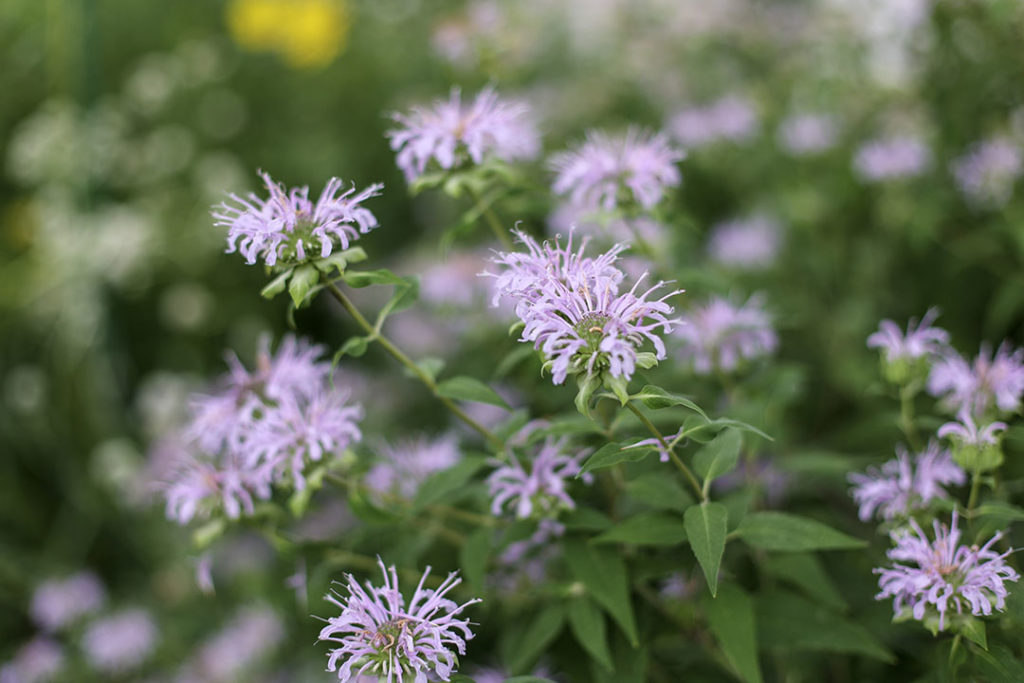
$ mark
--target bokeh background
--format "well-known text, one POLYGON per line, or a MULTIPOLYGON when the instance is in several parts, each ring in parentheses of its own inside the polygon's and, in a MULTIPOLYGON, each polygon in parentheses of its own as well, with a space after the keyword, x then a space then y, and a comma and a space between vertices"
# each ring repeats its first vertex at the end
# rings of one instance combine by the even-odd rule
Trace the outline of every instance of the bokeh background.
MULTIPOLYGON (((1015 187, 1024 145, 1024 7, 1018 0, 522 0, 518 2, 415 0, 3 0, 0 17, 0 662, 11 660, 40 632, 29 608, 39 581, 88 569, 102 584, 108 611, 139 607, 156 626, 152 655, 124 680, 330 680, 314 642, 330 567, 312 576, 256 536, 238 532, 217 549, 214 596, 199 590, 190 534, 167 521, 147 486, 146 451, 183 411, 187 395, 222 371, 225 348, 251 360, 260 332, 285 333, 290 323, 282 301, 258 297, 265 274, 223 253, 223 237, 208 212, 226 193, 256 189, 258 168, 287 184, 320 187, 330 175, 387 188, 371 207, 383 226, 362 241, 374 260, 402 274, 425 274, 444 259, 443 229, 458 222, 465 205, 435 192, 411 199, 384 135, 392 112, 448 95, 454 85, 471 94, 488 85, 531 103, 550 153, 580 141, 588 128, 665 127, 687 150, 671 245, 677 280, 693 296, 766 291, 783 341, 773 374, 755 379, 772 388, 771 400, 750 410, 773 424, 780 457, 789 457, 809 484, 791 495, 850 517, 843 477, 847 468, 888 455, 898 432, 865 339, 883 317, 905 320, 937 305, 959 349, 1024 337, 1024 190, 1015 187), (708 235, 725 221, 768 222, 781 245, 770 267, 738 275, 707 260, 708 235), (865 145, 888 137, 912 141, 899 153, 872 157, 865 145)), ((481 312, 453 326, 440 310, 395 316, 395 333, 426 343, 422 353, 452 358, 484 378, 515 344, 481 312)), ((368 431, 390 436, 397 423, 428 428, 440 419, 426 401, 372 352, 350 372, 368 407, 368 431)), ((336 346, 345 337, 347 321, 325 300, 291 320, 303 334, 336 346)), ((512 196, 498 207, 503 220, 543 235, 552 206, 531 196, 512 196)), ((91 668, 78 630, 55 639, 68 664, 58 681, 108 680, 91 668)), ((349 523, 344 507, 325 499, 308 533, 328 537, 349 523)), ((541 413, 572 393, 531 394, 530 370, 507 383, 541 413)), ((885 629, 888 605, 864 608, 885 629)), ((486 235, 460 237, 463 249, 487 245, 486 235)), ((1024 450, 1020 431, 1009 431, 1008 452, 1024 450)), ((485 635, 473 662, 489 664, 485 635)), ((1009 476, 1024 476, 1024 466, 1009 457, 1009 476)), ((540 163, 533 174, 543 187, 551 175, 540 163)), ((872 594, 869 562, 859 582, 872 594)))

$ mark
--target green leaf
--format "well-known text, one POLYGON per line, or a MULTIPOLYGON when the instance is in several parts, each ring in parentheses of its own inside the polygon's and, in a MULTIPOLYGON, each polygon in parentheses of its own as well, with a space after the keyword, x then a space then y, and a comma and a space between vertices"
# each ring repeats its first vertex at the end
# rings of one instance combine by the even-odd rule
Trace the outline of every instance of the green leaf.
POLYGON ((755 434, 769 441, 775 441, 771 436, 759 429, 745 422, 730 418, 720 418, 713 420, 709 423, 714 426, 726 428, 730 427, 755 434))
POLYGON ((730 471, 737 465, 742 444, 742 438, 739 431, 733 428, 727 428, 720 433, 694 456, 694 469, 705 481, 705 486, 719 476, 730 471))
POLYGON ((511 411, 510 406, 490 387, 476 379, 466 376, 458 376, 439 383, 437 390, 439 395, 448 398, 489 404, 499 406, 511 411))
POLYGON ((693 497, 679 485, 675 478, 668 477, 663 473, 648 473, 628 482, 626 486, 626 494, 637 502, 654 508, 674 510, 681 512, 694 503, 693 497))
POLYGON ((393 285, 402 287, 410 285, 408 281, 387 269, 377 269, 370 271, 350 271, 344 274, 343 279, 345 283, 354 288, 361 288, 373 285, 393 285))
POLYGON ((624 376, 614 377, 610 375, 605 375, 604 385, 611 390, 614 395, 623 407, 627 404, 630 398, 628 392, 628 381, 624 376))
POLYGON ((764 557, 759 565, 764 571, 780 580, 796 586, 813 599, 828 607, 838 610, 846 610, 847 604, 835 586, 831 578, 822 566, 821 562, 815 554, 786 553, 764 557))
POLYGON ((991 501, 983 504, 977 507, 972 514, 972 518, 984 517, 988 517, 1000 522, 1007 523, 1017 521, 1024 521, 1024 509, 999 501, 991 501))
POLYGON ((530 667, 562 630, 565 620, 565 609, 561 603, 548 604, 526 627, 517 631, 511 631, 514 635, 510 643, 508 652, 505 658, 507 666, 510 671, 524 671, 530 667))
POLYGON ((492 531, 486 527, 481 527, 467 537, 459 552, 459 565, 463 571, 468 583, 477 587, 482 587, 485 575, 487 562, 491 547, 492 531))
POLYGON ((339 252, 334 252, 325 258, 317 259, 312 262, 316 268, 326 275, 330 276, 333 269, 336 270, 339 275, 343 275, 349 263, 355 263, 363 261, 367 259, 366 252, 360 247, 356 246, 339 252))
POLYGON ((847 535, 824 524, 814 520, 782 512, 765 511, 749 514, 738 527, 735 534, 753 547, 766 550, 783 551, 802 551, 817 550, 854 549, 866 547, 868 542, 847 535))
POLYGON ((746 683, 761 683, 762 678, 757 651, 757 636, 754 606, 749 596, 738 587, 732 584, 725 584, 715 599, 704 601, 710 628, 718 641, 727 660, 737 676, 746 683))
POLYGON ((419 512, 431 504, 450 496, 455 491, 464 487, 469 481, 486 463, 486 458, 466 458, 455 465, 447 469, 432 474, 423 481, 419 488, 411 509, 413 513, 419 512))
POLYGON ((601 385, 600 375, 589 373, 585 375, 577 375, 578 392, 573 402, 579 413, 589 418, 590 416, 590 402, 593 395, 601 385))
POLYGON ((561 521, 565 526, 567 530, 594 531, 602 531, 610 527, 612 524, 611 520, 602 513, 592 508, 582 506, 578 506, 576 509, 561 517, 561 521))
POLYGON ((445 366, 445 362, 442 358, 426 357, 415 362, 415 365, 428 376, 433 380, 435 380, 445 366))
POLYGON ((591 655, 604 669, 611 671, 613 667, 607 641, 606 627, 603 615, 598 607, 590 600, 584 597, 570 599, 568 607, 569 623, 574 636, 583 649, 591 655))
POLYGON ((593 539, 591 543, 613 543, 620 542, 639 545, 665 546, 678 545, 686 540, 686 532, 683 521, 675 517, 661 513, 642 513, 627 519, 612 527, 593 539))
POLYGON ((641 391, 630 398, 639 399, 647 408, 655 410, 676 406, 681 406, 689 409, 706 418, 708 417, 701 408, 694 402, 686 397, 670 393, 660 387, 653 385, 647 385, 641 389, 641 391))
POLYGON ((981 647, 984 651, 988 649, 985 622, 978 618, 969 614, 954 614, 948 622, 954 631, 962 634, 965 638, 981 647))
POLYGON ((979 650, 974 650, 981 672, 993 683, 1019 683, 1024 680, 1024 664, 1007 647, 994 642, 990 647, 989 651, 979 650))
POLYGON ((356 336, 348 339, 338 350, 334 355, 333 364, 336 365, 341 358, 345 355, 356 357, 364 355, 368 348, 370 338, 363 336, 356 336))
POLYGON ((620 556, 614 551, 598 546, 592 546, 578 539, 570 539, 565 542, 565 558, 573 576, 585 586, 589 594, 611 615, 634 646, 638 644, 637 628, 630 599, 628 577, 625 564, 620 556))
POLYGON ((293 269, 289 268, 276 277, 261 290, 260 295, 267 299, 271 299, 284 291, 288 280, 292 274, 293 269))
POLYGON ((402 284, 396 284, 394 292, 392 296, 379 311, 375 326, 379 330, 388 315, 402 311, 410 307, 418 300, 419 294, 419 282, 417 277, 406 277, 402 279, 402 284))
POLYGON ((318 282, 320 277, 319 272, 312 266, 307 264, 296 267, 289 282, 288 290, 296 309, 302 305, 310 291, 318 282))
POLYGON ((717 595, 718 573, 725 547, 727 530, 728 512, 722 504, 705 501, 699 505, 692 506, 684 512, 684 525, 692 549, 703 571, 712 596, 717 595))
POLYGON ((642 460, 649 454, 657 450, 652 446, 646 446, 627 448, 616 442, 611 442, 606 444, 588 458, 577 475, 577 478, 583 474, 594 470, 613 466, 621 462, 634 462, 642 460))

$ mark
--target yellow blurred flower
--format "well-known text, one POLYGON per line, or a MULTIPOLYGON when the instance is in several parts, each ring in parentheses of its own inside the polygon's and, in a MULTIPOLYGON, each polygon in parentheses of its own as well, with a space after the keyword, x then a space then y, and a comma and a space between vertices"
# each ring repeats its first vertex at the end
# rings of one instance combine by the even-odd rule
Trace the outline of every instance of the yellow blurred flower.
POLYGON ((345 0, 231 0, 226 9, 227 26, 234 41, 243 48, 253 51, 276 51, 287 63, 296 68, 316 68, 330 63, 346 46, 350 22, 350 12, 345 0))

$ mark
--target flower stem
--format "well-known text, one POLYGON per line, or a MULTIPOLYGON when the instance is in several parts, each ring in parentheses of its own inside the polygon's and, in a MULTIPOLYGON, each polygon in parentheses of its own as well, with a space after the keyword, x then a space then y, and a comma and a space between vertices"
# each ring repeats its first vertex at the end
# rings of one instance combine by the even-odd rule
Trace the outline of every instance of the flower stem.
POLYGON ((378 331, 369 322, 359 311, 354 304, 333 282, 328 282, 327 288, 338 302, 342 305, 360 327, 425 385, 441 403, 466 424, 482 435, 497 453, 502 453, 504 445, 501 440, 492 432, 472 418, 453 401, 439 393, 437 382, 414 362, 392 342, 378 331))
POLYGON ((900 390, 900 427, 912 449, 916 451, 920 449, 920 445, 918 441, 916 429, 914 422, 914 412, 913 399, 917 392, 917 388, 912 384, 904 386, 900 390))
POLYGON ((693 472, 690 469, 679 457, 675 452, 673 447, 668 444, 662 434, 648 418, 634 405, 633 401, 629 401, 625 406, 637 416, 644 425, 658 441, 663 449, 667 452, 671 460, 682 473, 693 488, 701 501, 705 501, 707 496, 693 472))
POLYGON ((514 251, 514 246, 507 230, 503 228, 500 220, 489 205, 483 205, 483 198, 472 188, 467 188, 470 195, 476 206, 481 208, 481 214, 491 229, 506 251, 514 251))

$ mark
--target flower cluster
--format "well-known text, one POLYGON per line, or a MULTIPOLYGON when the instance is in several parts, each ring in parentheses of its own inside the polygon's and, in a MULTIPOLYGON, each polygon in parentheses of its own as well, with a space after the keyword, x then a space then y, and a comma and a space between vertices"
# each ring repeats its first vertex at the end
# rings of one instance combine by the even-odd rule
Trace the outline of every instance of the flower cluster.
POLYGON ((329 653, 328 670, 336 673, 342 683, 367 675, 399 683, 425 683, 431 674, 447 682, 459 663, 455 652, 464 656, 466 642, 473 637, 469 620, 457 616, 467 607, 481 600, 473 599, 460 605, 444 596, 462 581, 452 572, 435 590, 423 587, 431 569, 426 569, 408 605, 399 591, 397 573, 394 566, 387 568, 377 559, 384 578, 384 586, 378 588, 367 582, 365 590, 351 574, 347 578, 347 597, 332 590, 325 598, 342 609, 340 616, 329 618, 319 635, 319 640, 340 644, 329 653))
POLYGON ((234 204, 225 202, 216 207, 213 213, 215 225, 227 228, 227 253, 239 252, 251 266, 260 258, 269 267, 281 262, 304 261, 309 253, 324 258, 331 254, 336 240, 343 249, 378 225, 376 217, 360 203, 379 194, 384 185, 375 183, 357 194, 353 188, 343 191, 343 182, 337 178, 330 179, 315 204, 310 200, 308 186, 288 190, 265 173, 260 173, 269 195, 265 200, 251 193, 246 197, 229 195, 234 204))
POLYGON ((991 347, 983 345, 973 364, 952 350, 947 350, 934 364, 928 378, 927 389, 933 396, 942 398, 945 405, 953 412, 968 411, 979 418, 994 408, 1002 412, 1012 412, 1018 408, 1024 388, 1024 349, 1014 349, 1004 342, 992 355, 991 347))
POLYGON ((981 547, 960 544, 960 531, 957 526, 958 518, 954 511, 950 527, 933 522, 934 540, 929 540, 915 520, 910 521, 911 529, 901 528, 891 534, 895 545, 886 555, 895 563, 890 567, 878 569, 880 590, 877 599, 892 598, 895 614, 905 616, 907 611, 917 620, 927 622, 938 617, 932 628, 944 631, 950 609, 961 615, 966 610, 976 616, 992 614, 993 610, 1003 610, 1008 592, 1003 583, 1018 580, 1020 575, 1004 562, 1011 549, 1001 554, 991 549, 1003 535, 1000 531, 981 547))
POLYGON ((594 259, 584 257, 585 239, 577 252, 572 251, 572 237, 563 248, 560 242, 539 244, 525 233, 517 232, 518 240, 527 246, 528 253, 498 253, 493 261, 507 267, 495 277, 495 303, 505 295, 516 301, 516 313, 524 323, 521 341, 529 341, 546 356, 554 384, 562 384, 570 373, 594 377, 607 370, 611 377, 627 380, 632 376, 638 363, 649 364, 666 357, 665 345, 657 333, 671 331, 674 321, 668 318, 673 309, 664 301, 683 290, 671 290, 653 301, 647 298, 667 283, 660 282, 644 291, 639 291, 639 279, 629 291, 619 293, 619 285, 625 276, 614 264, 624 245, 618 245, 594 259), (650 361, 638 355, 638 350, 646 338, 656 349, 650 361))
MULTIPOLYGON (((581 462, 590 452, 584 451, 572 456, 565 454, 568 439, 547 437, 540 446, 536 454, 529 463, 529 471, 513 454, 509 463, 501 463, 487 479, 491 500, 491 513, 499 517, 508 505, 517 519, 524 519, 535 517, 555 517, 561 509, 575 509, 575 504, 566 491, 566 482, 579 474, 581 462)), ((584 475, 584 481, 589 483, 589 475, 584 475)))
POLYGON ((393 114, 393 119, 402 127, 388 131, 391 148, 397 152, 396 162, 410 184, 425 173, 432 160, 442 170, 456 169, 469 160, 478 165, 491 158, 506 162, 534 159, 540 151, 540 139, 525 104, 503 101, 491 88, 483 89, 469 105, 462 103, 460 91, 456 88, 452 90, 448 101, 438 101, 429 109, 416 107, 408 114, 393 114))
POLYGON ((1007 429, 1006 423, 997 420, 979 428, 969 411, 962 410, 957 421, 942 424, 937 433, 940 438, 949 438, 954 448, 954 459, 963 467, 973 472, 983 472, 999 466, 1003 461, 999 433, 1007 429))
POLYGON ((932 325, 939 313, 937 308, 930 308, 919 322, 912 319, 908 323, 905 335, 894 321, 886 319, 881 321, 878 331, 867 337, 867 347, 881 349, 884 359, 884 370, 887 378, 897 384, 903 384, 916 376, 923 376, 927 374, 929 364, 934 358, 947 351, 949 340, 948 332, 932 325))
POLYGON ((44 631, 55 632, 72 624, 80 618, 100 609, 106 601, 106 592, 103 585, 94 573, 83 571, 61 580, 51 579, 43 582, 36 589, 32 598, 29 610, 32 620, 44 631))
POLYGON ((405 499, 412 499, 420 486, 430 474, 449 468, 458 463, 461 457, 457 439, 452 433, 431 439, 422 436, 397 442, 393 444, 382 444, 378 450, 381 459, 367 473, 364 481, 368 488, 379 496, 395 496, 405 499))
POLYGON ((219 505, 230 518, 253 514, 255 499, 268 499, 274 483, 290 483, 301 491, 306 485, 306 470, 310 463, 324 461, 329 454, 339 454, 362 437, 356 422, 363 416, 361 407, 347 403, 347 393, 330 385, 330 364, 321 360, 324 349, 287 336, 275 354, 270 353, 268 337, 262 340, 255 371, 248 371, 235 356, 228 356, 229 371, 215 394, 195 396, 191 408, 191 419, 179 435, 177 451, 161 485, 166 500, 168 516, 184 524, 197 516, 206 516, 219 505))
POLYGON ((733 372, 743 363, 772 353, 778 345, 778 339, 759 297, 753 296, 744 304, 737 306, 725 298, 717 297, 683 317, 682 323, 675 334, 686 342, 681 351, 682 360, 692 362, 696 374, 707 375, 716 371, 733 372))
POLYGON ((91 623, 82 638, 82 648, 88 661, 95 670, 108 675, 118 674, 133 670, 143 663, 155 649, 158 636, 156 623, 148 612, 139 608, 130 608, 108 616, 91 623))
POLYGON ((555 155, 551 160, 551 165, 557 174, 552 188, 557 195, 567 195, 572 205, 586 209, 612 211, 625 205, 636 204, 648 211, 660 202, 667 188, 677 186, 682 179, 676 163, 686 156, 671 145, 664 135, 631 129, 623 136, 614 136, 594 131, 589 133, 585 142, 577 149, 555 155))
POLYGON ((966 478, 964 471, 954 463, 949 451, 940 447, 937 442, 931 441, 924 451, 914 456, 913 461, 909 452, 901 447, 897 447, 897 457, 883 464, 881 468, 871 467, 864 473, 851 473, 848 480, 854 485, 852 496, 859 506, 859 518, 866 522, 877 512, 883 520, 906 519, 913 511, 925 508, 934 499, 947 497, 944 486, 965 484, 966 478))

